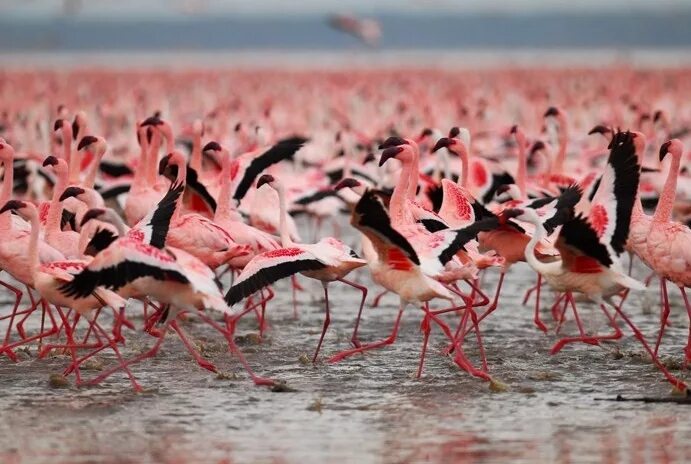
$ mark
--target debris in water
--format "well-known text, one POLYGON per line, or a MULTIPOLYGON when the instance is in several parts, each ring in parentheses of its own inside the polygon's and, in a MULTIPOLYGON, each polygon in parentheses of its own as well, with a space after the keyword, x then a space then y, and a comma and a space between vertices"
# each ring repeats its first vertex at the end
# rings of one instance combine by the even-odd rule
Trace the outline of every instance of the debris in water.
POLYGON ((315 411, 319 413, 320 415, 322 412, 323 404, 321 398, 316 398, 307 408, 308 411, 315 411))
POLYGON ((265 339, 263 340, 261 336, 257 333, 249 333, 245 335, 235 336, 235 343, 240 346, 255 345, 259 345, 266 341, 265 339))
POLYGON ((309 356, 303 353, 299 356, 298 361, 303 365, 309 365, 311 362, 309 356))
POLYGON ((99 358, 95 356, 91 358, 82 363, 81 368, 81 369, 85 370, 98 371, 102 371, 104 366, 103 363, 99 358))
POLYGON ((49 379, 49 386, 52 388, 67 388, 70 384, 66 377, 60 374, 54 374, 50 374, 49 379))

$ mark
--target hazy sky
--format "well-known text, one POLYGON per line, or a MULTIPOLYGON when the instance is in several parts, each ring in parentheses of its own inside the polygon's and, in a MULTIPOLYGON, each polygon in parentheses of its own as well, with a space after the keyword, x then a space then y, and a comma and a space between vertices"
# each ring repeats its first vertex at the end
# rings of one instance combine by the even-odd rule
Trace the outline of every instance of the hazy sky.
POLYGON ((0 0, 0 15, 5 18, 42 18, 75 13, 82 17, 101 18, 144 17, 173 17, 194 14, 223 15, 245 14, 254 15, 319 14, 339 12, 349 12, 361 14, 404 13, 488 12, 527 13, 554 11, 595 12, 616 9, 642 11, 685 9, 691 8, 691 0, 475 0, 0 0))

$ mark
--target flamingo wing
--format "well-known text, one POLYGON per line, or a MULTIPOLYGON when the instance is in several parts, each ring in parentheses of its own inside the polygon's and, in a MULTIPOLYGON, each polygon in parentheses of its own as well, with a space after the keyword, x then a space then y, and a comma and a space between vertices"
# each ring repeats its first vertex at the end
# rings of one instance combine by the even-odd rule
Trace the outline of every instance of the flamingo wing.
POLYGON ((295 136, 281 140, 260 155, 253 157, 242 173, 242 177, 237 186, 233 195, 233 198, 239 201, 244 197, 260 173, 270 166, 286 159, 292 159, 293 155, 309 140, 299 136, 295 136))
POLYGON ((417 253, 408 240, 399 232, 392 227, 389 214, 385 205, 388 196, 374 190, 367 190, 354 208, 351 218, 351 224, 366 235, 373 243, 383 261, 388 261, 390 248, 397 249, 397 261, 403 259, 419 266, 420 261, 417 253))
POLYGON ((226 294, 225 299, 227 304, 231 306, 244 298, 277 281, 304 271, 324 269, 326 264, 300 247, 289 247, 267 251, 256 256, 247 264, 235 283, 226 294))
POLYGON ((100 286, 116 291, 142 277, 149 277, 161 281, 171 281, 181 283, 189 283, 189 279, 178 265, 174 256, 165 250, 161 250, 138 241, 126 238, 117 240, 115 245, 100 253, 79 273, 75 275, 72 281, 61 286, 60 291, 66 296, 79 298, 87 296, 100 286))
MULTIPOLYGON (((551 234, 558 226, 563 224, 574 216, 574 210, 583 195, 579 185, 573 184, 564 190, 560 196, 556 198, 556 202, 552 208, 542 217, 545 219, 543 225, 547 233, 551 234)), ((541 200, 534 200, 533 204, 537 203, 541 200)))
POLYGON ((96 232, 85 247, 84 254, 88 256, 94 256, 107 248, 119 237, 109 229, 102 228, 98 228, 96 232))
POLYGON ((614 261, 609 249, 606 245, 601 242, 596 231, 584 216, 579 215, 564 223, 560 232, 555 246, 561 254, 565 267, 572 268, 572 264, 576 256, 580 256, 584 255, 594 259, 605 267, 609 267, 613 265, 614 261))
POLYGON ((452 227, 463 227, 473 223, 476 217, 473 205, 473 199, 471 194, 466 189, 447 179, 442 179, 441 183, 443 194, 442 202, 438 214, 444 221, 452 227))
POLYGON ((176 185, 172 185, 162 199, 157 203, 156 207, 152 210, 143 218, 139 222, 134 228, 144 233, 143 241, 157 248, 164 248, 170 226, 170 222, 176 208, 178 199, 183 193, 185 187, 182 183, 176 185))
POLYGON ((638 187, 640 175, 640 166, 637 161, 633 136, 630 132, 618 132, 612 140, 610 154, 598 188, 593 198, 587 220, 597 234, 599 241, 612 249, 618 255, 623 252, 628 237, 632 211, 638 187))

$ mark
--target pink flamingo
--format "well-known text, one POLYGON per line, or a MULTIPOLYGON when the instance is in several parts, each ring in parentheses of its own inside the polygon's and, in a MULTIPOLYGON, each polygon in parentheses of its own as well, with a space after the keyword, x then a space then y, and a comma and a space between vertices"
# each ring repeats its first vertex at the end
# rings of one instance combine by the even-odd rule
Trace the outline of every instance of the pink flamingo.
POLYGON ((671 219, 675 197, 677 178, 680 167, 683 150, 683 145, 679 139, 672 139, 661 146, 660 151, 660 163, 668 154, 672 155, 666 181, 650 225, 650 230, 647 238, 648 254, 652 268, 660 277, 663 300, 663 314, 657 341, 656 352, 662 338, 670 310, 666 281, 669 280, 678 286, 682 295, 690 321, 688 340, 684 350, 686 362, 691 361, 691 306, 684 287, 691 286, 691 229, 685 225, 671 219))

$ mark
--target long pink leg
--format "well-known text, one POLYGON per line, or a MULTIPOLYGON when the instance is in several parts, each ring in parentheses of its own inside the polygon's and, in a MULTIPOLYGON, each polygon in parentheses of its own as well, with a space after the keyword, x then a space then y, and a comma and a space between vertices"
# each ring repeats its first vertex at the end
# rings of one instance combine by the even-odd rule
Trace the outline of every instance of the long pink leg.
POLYGON ((555 354, 561 350, 566 344, 578 342, 597 345, 599 341, 608 340, 619 340, 623 335, 614 318, 607 309, 604 304, 600 304, 601 309, 607 318, 610 325, 614 330, 613 334, 587 336, 573 337, 568 337, 560 339, 552 348, 549 354, 555 354))
POLYGON ((645 349, 651 357, 653 361, 670 383, 680 390, 684 390, 687 388, 686 384, 672 375, 660 361, 648 344, 643 335, 640 331, 624 312, 617 306, 614 306, 615 310, 631 329, 633 331, 634 335, 642 344, 645 349))
POLYGON ((212 372, 217 372, 216 366, 211 362, 203 358, 188 338, 184 330, 178 325, 177 320, 173 320, 170 324, 170 326, 178 335, 182 342, 185 347, 195 360, 199 366, 212 372))
POLYGON ((312 361, 313 364, 316 363, 320 349, 322 345, 325 334, 329 326, 330 322, 330 312, 328 292, 328 282, 322 282, 324 290, 325 302, 325 317, 321 334, 312 361))
MULTIPOLYGON (((10 343, 11 339, 11 330, 13 326, 15 317, 18 313, 18 308, 21 301, 23 295, 22 291, 17 288, 10 285, 4 281, 0 280, 0 285, 6 288, 15 295, 15 302, 14 306, 10 315, 10 319, 5 338, 3 345, 4 346, 10 343)), ((17 362, 17 358, 12 350, 7 350, 5 353, 12 361, 17 362)))
POLYGON ((542 282, 542 275, 539 273, 537 273, 536 296, 534 311, 534 323, 538 329, 546 333, 548 330, 547 326, 543 323, 540 317, 540 302, 542 282))
POLYGON ((454 342, 456 345, 454 361, 458 366, 473 376, 487 380, 491 380, 490 376, 485 372, 483 372, 475 368, 467 357, 463 349, 464 340, 467 332, 466 328, 469 314, 472 312, 472 308, 470 308, 464 312, 461 322, 460 338, 454 342))
POLYGON ((357 289, 361 291, 362 297, 355 323, 353 334, 351 338, 351 342, 355 348, 361 346, 361 344, 358 338, 358 331, 362 313, 368 292, 367 288, 354 282, 342 278, 337 280, 341 282, 357 289))
POLYGON ((255 384, 255 385, 272 386, 276 384, 274 380, 257 376, 249 365, 244 356, 235 343, 233 339, 232 334, 219 325, 200 311, 197 313, 199 317, 218 331, 225 337, 229 345, 231 351, 238 359, 248 373, 255 384))
POLYGON ((294 274, 293 276, 291 276, 292 295, 293 309, 293 316, 295 320, 299 317, 297 307, 297 297, 296 293, 299 285, 295 276, 294 274))
POLYGON ((100 332, 106 339, 110 341, 109 345, 116 355, 120 364, 104 372, 87 383, 90 385, 95 385, 101 382, 114 373, 121 369, 125 371, 129 378, 135 391, 140 392, 144 390, 138 383, 129 369, 130 365, 140 362, 145 359, 155 356, 158 352, 165 338, 165 333, 170 323, 166 323, 161 331, 161 335, 151 349, 141 354, 130 360, 124 360, 119 351, 115 342, 109 338, 107 332, 94 321, 94 328, 100 332))
POLYGON ((68 319, 62 311, 61 306, 55 306, 57 312, 60 318, 65 329, 65 333, 67 342, 67 345, 69 348, 72 361, 75 366, 74 372, 75 372, 76 383, 79 384, 81 383, 81 376, 79 368, 76 364, 77 360, 77 353, 75 341, 74 342, 72 329, 68 320, 68 319))
POLYGON ((427 301, 424 308, 425 314, 420 326, 420 329, 423 333, 423 341, 419 363, 416 377, 419 379, 421 377, 424 365, 424 362, 431 330, 430 321, 430 314, 429 309, 427 301))
POLYGON ((55 320, 50 309, 45 306, 46 305, 45 300, 39 300, 43 307, 43 314, 48 314, 51 324, 52 328, 47 331, 42 331, 35 335, 30 337, 25 337, 21 340, 7 345, 0 348, 0 353, 5 351, 10 350, 18 346, 26 344, 35 340, 39 340, 39 341, 43 338, 51 336, 57 334, 58 330, 58 325, 55 320))
POLYGON ((489 306, 481 316, 479 317, 478 322, 481 321, 488 316, 497 309, 498 301, 504 279, 505 275, 505 271, 502 270, 493 300, 489 306))
POLYGON ((557 309, 561 304, 561 311, 555 319, 557 321, 557 325, 555 330, 555 334, 558 335, 560 332, 564 322, 565 322, 566 312, 568 308, 568 304, 567 293, 561 293, 557 298, 551 308, 551 312, 554 314, 557 309))
POLYGON ((401 302, 396 320, 391 334, 386 338, 377 342, 362 345, 360 347, 342 351, 328 359, 328 363, 335 363, 340 361, 357 353, 361 353, 370 350, 393 344, 395 342, 399 328, 402 315, 406 304, 401 302))
POLYGON ((381 298, 390 292, 388 290, 384 290, 375 296, 371 305, 372 308, 375 308, 379 306, 381 298))
POLYGON ((654 352, 657 357, 658 352, 664 333, 668 318, 670 314, 670 309, 667 289, 666 280, 663 276, 660 280, 663 310, 661 316, 660 327, 657 338, 654 351, 654 352))
POLYGON ((685 357, 685 363, 691 362, 691 306, 688 299, 684 286, 679 286, 686 308, 689 319, 689 329, 688 333, 687 344, 684 349, 685 357))
POLYGON ((39 304, 42 304, 43 299, 39 298, 36 302, 32 300, 32 306, 25 311, 21 311, 24 315, 17 323, 15 327, 17 332, 21 339, 25 339, 26 335, 23 326, 26 321, 37 309, 39 304))
POLYGON ((476 314, 471 307, 470 312, 471 319, 475 328, 476 337, 479 351, 484 372, 488 372, 488 367, 484 345, 482 339, 481 331, 479 327, 479 321, 476 314))

